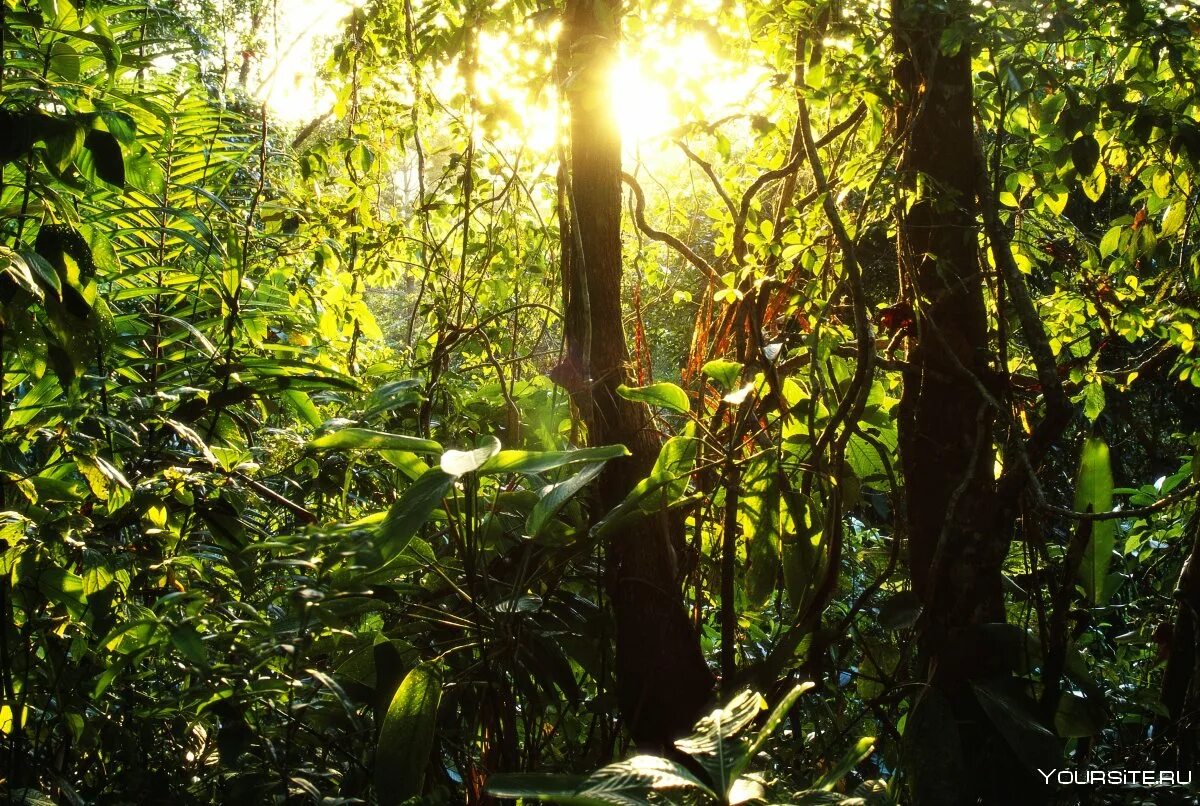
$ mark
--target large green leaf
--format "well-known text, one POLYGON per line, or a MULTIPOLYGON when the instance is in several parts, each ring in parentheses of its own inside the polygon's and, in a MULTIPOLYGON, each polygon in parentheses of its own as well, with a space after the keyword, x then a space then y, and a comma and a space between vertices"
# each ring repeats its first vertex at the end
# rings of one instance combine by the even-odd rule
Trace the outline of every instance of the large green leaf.
POLYGON ((422 398, 421 390, 425 383, 420 379, 408 378, 386 383, 373 390, 367 399, 362 419, 369 420, 377 415, 394 411, 420 402, 422 398))
POLYGON ((497 775, 489 779, 486 790, 494 796, 508 798, 530 798, 575 806, 636 806, 653 803, 668 806, 715 806, 723 801, 714 792, 702 783, 685 767, 674 761, 657 756, 640 755, 626 760, 605 766, 580 781, 563 776, 497 775))
POLYGON ((604 466, 605 462, 596 462, 587 465, 570 477, 553 485, 548 485, 542 489, 540 497, 527 519, 526 531, 530 537, 537 537, 546 525, 568 500, 599 475, 604 466))
POLYGON ((741 363, 735 361, 716 359, 705 363, 701 370, 703 374, 712 379, 726 392, 733 391, 743 368, 741 363))
POLYGON ((456 477, 477 471, 490 459, 498 454, 500 450, 500 441, 491 436, 483 438, 481 446, 469 451, 448 450, 443 453, 440 462, 441 469, 446 473, 456 477))
POLYGON ((694 438, 694 426, 690 423, 684 434, 670 439, 664 444, 649 476, 639 482, 620 504, 608 513, 593 528, 593 534, 599 538, 609 534, 612 530, 632 517, 660 510, 669 506, 686 492, 690 475, 693 471, 700 440, 694 438))
POLYGON ((331 432, 318 437, 309 442, 309 447, 318 450, 398 450, 416 453, 439 453, 443 451, 442 446, 435 441, 411 436, 388 433, 364 428, 350 427, 331 432))
POLYGON ((622 445, 611 445, 563 451, 541 451, 503 450, 486 461, 479 469, 480 474, 491 475, 510 472, 519 473, 540 473, 583 462, 598 462, 630 455, 628 449, 622 445))
POLYGON ((972 687, 979 702, 1017 757, 1031 769, 1037 768, 1052 769, 1061 757, 1059 743, 1053 732, 1043 724, 1038 715, 1038 705, 1030 696, 1027 683, 1017 678, 1009 677, 972 683, 972 687))
POLYGON ((376 793, 381 806, 398 804, 421 794, 424 774, 434 745, 437 712, 442 692, 443 677, 440 665, 424 663, 418 665, 408 673, 394 695, 382 725, 375 760, 375 775, 376 793))
POLYGON ((660 407, 683 414, 689 413, 690 405, 686 392, 677 385, 667 382, 660 382, 641 387, 630 387, 623 384, 617 387, 617 394, 626 399, 660 407))
MULTIPOLYGON (((1108 445, 1099 437, 1089 437, 1084 443, 1074 503, 1077 511, 1106 512, 1112 509, 1113 481, 1108 445)), ((1091 533, 1079 569, 1080 580, 1090 601, 1094 604, 1103 604, 1108 570, 1116 539, 1116 520, 1095 520, 1090 523, 1091 533)))
POLYGON ((737 514, 746 548, 746 568, 744 576, 744 590, 749 603, 760 607, 774 591, 780 568, 781 496, 779 486, 778 467, 771 454, 752 462, 746 469, 742 477, 741 492, 737 505, 737 514))
POLYGON ((375 542, 381 558, 380 569, 385 568, 401 554, 415 534, 428 520, 453 485, 455 477, 446 473, 439 468, 431 468, 408 487, 390 509, 377 533, 375 542))
POLYGON ((85 152, 81 152, 81 159, 85 153, 91 159, 81 160, 81 171, 90 178, 97 178, 118 188, 123 188, 125 181, 125 166, 120 146, 115 137, 109 132, 93 128, 87 132, 84 142, 85 152))
POLYGON ((675 747, 695 759, 707 774, 713 787, 721 794, 727 793, 746 765, 754 739, 746 734, 746 730, 768 705, 762 696, 754 691, 743 691, 735 696, 724 708, 715 710, 696 724, 691 735, 675 742, 675 747))

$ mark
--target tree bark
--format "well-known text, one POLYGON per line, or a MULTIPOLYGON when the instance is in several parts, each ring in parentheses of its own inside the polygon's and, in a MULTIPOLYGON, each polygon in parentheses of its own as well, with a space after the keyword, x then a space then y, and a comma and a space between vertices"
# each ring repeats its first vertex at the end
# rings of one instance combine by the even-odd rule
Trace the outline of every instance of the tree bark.
POLYGON ((1175 590, 1176 610, 1166 647, 1168 652, 1160 697, 1167 712, 1167 718, 1159 721, 1155 734, 1164 733, 1170 747, 1163 765, 1175 763, 1177 769, 1190 769, 1195 762, 1197 749, 1195 719, 1188 716, 1196 714, 1200 703, 1200 594, 1200 511, 1192 515, 1189 524, 1192 535, 1192 545, 1183 565, 1175 590))
POLYGON ((996 414, 985 394, 995 374, 988 336, 976 198, 977 182, 968 4, 964 1, 893 0, 897 90, 896 131, 905 138, 900 175, 913 204, 899 212, 899 266, 902 294, 915 312, 899 414, 899 451, 905 486, 910 579, 925 608, 919 628, 919 676, 927 685, 915 698, 905 734, 913 804, 1038 803, 1035 771, 1015 761, 1014 753, 985 712, 974 685, 984 681, 1014 684, 1007 659, 981 639, 978 625, 1005 621, 1001 571, 1011 538, 1012 514, 1000 499, 994 475, 993 427, 996 414), (958 40, 958 49, 941 44, 958 40))
MULTIPOLYGON (((633 455, 607 466, 598 481, 598 503, 607 510, 619 504, 638 481, 650 473, 661 445, 644 406, 622 399, 615 390, 628 379, 628 350, 622 324, 621 185, 621 144, 610 104, 609 74, 616 57, 620 30, 619 0, 568 0, 559 54, 561 86, 570 111, 568 170, 561 173, 560 223, 563 243, 563 276, 567 349, 565 359, 552 376, 570 392, 585 422, 591 445, 623 443, 633 455)), ((625 527, 608 548, 608 587, 616 623, 616 670, 618 701, 632 736, 639 744, 665 746, 689 730, 711 696, 714 681, 684 607, 674 548, 675 538, 682 542, 682 523, 664 514, 625 527)))

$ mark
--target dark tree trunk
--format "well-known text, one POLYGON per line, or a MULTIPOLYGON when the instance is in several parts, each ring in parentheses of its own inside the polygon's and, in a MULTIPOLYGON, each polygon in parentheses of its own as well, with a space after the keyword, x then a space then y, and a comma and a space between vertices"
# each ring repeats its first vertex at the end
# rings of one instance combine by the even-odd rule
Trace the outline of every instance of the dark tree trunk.
MULTIPOLYGON (((568 0, 559 58, 563 90, 570 109, 569 167, 562 178, 563 275, 568 355, 553 377, 568 389, 583 416, 591 445, 623 443, 633 456, 610 463, 599 479, 599 504, 606 509, 618 505, 638 481, 650 473, 661 446, 644 407, 617 396, 615 389, 628 380, 628 350, 622 325, 621 188, 621 142, 609 106, 608 72, 618 50, 620 9, 618 0, 568 0)), ((714 681, 684 607, 673 545, 682 524, 665 516, 624 527, 609 548, 608 586, 616 621, 616 672, 619 703, 635 742, 662 745, 687 732, 710 698, 714 681)))
POLYGON ((1168 715, 1158 726, 1170 744, 1163 768, 1173 764, 1176 769, 1192 769, 1196 758, 1197 744, 1196 713, 1200 711, 1200 608, 1200 512, 1191 517, 1192 544, 1175 589, 1176 611, 1169 635, 1164 643, 1168 652, 1161 697, 1168 715))
POLYGON ((1004 659, 983 642, 977 625, 1005 621, 1001 569, 1011 539, 1011 513, 1000 501, 994 476, 993 427, 996 413, 981 391, 995 376, 988 336, 976 197, 979 168, 976 162, 968 3, 960 1, 894 0, 894 42, 899 62, 895 74, 898 91, 896 131, 905 137, 901 167, 903 183, 916 201, 898 216, 901 291, 916 313, 899 413, 899 449, 905 484, 909 561, 913 587, 925 606, 918 633, 921 682, 929 683, 915 699, 905 735, 915 804, 1037 803, 1036 772, 1016 766, 1013 753, 983 710, 974 683, 1014 683, 1004 659), (953 53, 938 48, 948 30, 962 32, 962 45, 953 53))

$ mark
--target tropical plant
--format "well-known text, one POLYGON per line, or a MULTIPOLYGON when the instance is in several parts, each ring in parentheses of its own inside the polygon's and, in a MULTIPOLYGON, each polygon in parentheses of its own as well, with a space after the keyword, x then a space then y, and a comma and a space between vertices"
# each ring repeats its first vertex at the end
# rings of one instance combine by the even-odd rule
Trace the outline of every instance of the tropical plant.
MULTIPOLYGON (((498 797, 548 801, 583 806, 605 806, 609 804, 705 804, 782 803, 778 798, 768 799, 765 775, 746 770, 803 693, 814 685, 809 683, 794 687, 758 727, 754 725, 768 704, 754 691, 744 691, 696 723, 691 734, 674 742, 674 749, 681 757, 639 755, 601 768, 586 776, 558 776, 543 774, 502 774, 491 777, 487 790, 498 797)), ((833 793, 834 788, 873 750, 874 738, 864 738, 830 770, 813 782, 810 788, 783 796, 789 804, 843 804, 887 803, 884 786, 878 781, 863 781, 850 797, 833 793)))

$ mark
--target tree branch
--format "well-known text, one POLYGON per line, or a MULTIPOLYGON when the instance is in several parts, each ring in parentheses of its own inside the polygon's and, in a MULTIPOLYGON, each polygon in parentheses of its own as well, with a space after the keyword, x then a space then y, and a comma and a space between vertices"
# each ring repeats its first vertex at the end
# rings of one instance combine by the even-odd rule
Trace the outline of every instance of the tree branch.
POLYGON ((663 231, 655 229, 648 224, 645 217, 645 198, 641 187, 636 178, 626 172, 621 172, 622 179, 630 188, 634 195, 635 204, 634 209, 634 217, 637 227, 650 239, 666 244, 680 254, 703 273, 711 281, 719 283, 720 279, 716 270, 706 261, 679 239, 663 231))

